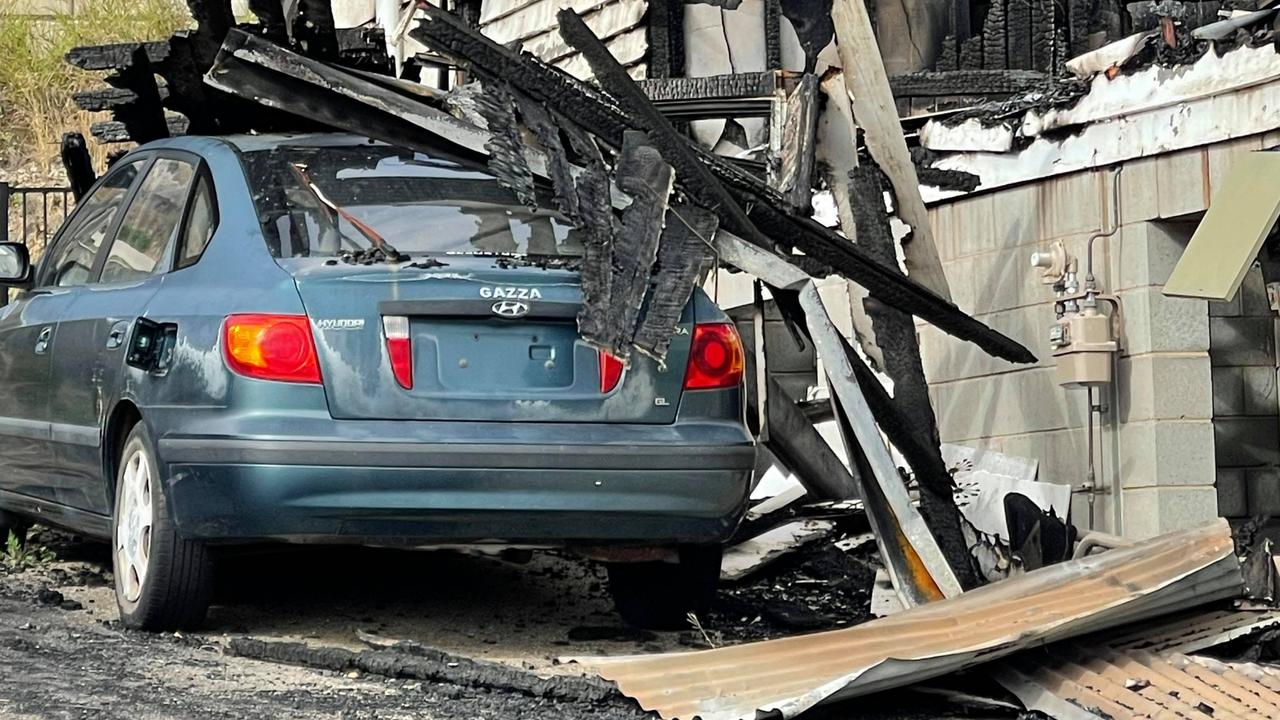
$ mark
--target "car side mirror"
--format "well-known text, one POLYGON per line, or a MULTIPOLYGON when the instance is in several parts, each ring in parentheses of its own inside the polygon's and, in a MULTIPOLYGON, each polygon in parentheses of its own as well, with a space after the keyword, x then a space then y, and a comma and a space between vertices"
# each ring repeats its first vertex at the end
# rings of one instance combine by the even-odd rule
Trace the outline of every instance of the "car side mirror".
POLYGON ((25 245, 20 243, 6 242, 0 244, 0 286, 5 286, 25 288, 31 284, 31 268, 29 254, 25 245))

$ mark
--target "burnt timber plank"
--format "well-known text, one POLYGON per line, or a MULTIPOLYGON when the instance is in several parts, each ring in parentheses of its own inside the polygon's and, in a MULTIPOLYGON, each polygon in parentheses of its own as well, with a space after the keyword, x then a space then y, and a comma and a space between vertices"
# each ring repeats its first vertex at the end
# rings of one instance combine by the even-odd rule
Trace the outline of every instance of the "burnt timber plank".
MULTIPOLYGON (((961 529, 959 512, 952 495, 952 482, 940 452, 936 418, 931 403, 913 318, 868 296, 862 303, 872 322, 875 339, 884 360, 884 370, 893 383, 893 406, 896 412, 890 421, 900 420, 901 435, 911 436, 901 449, 914 471, 921 491, 921 512, 964 588, 969 589, 978 584, 961 529)), ((888 269, 899 270, 896 247, 888 216, 882 203, 863 202, 853 204, 858 244, 888 269)), ((850 172, 850 190, 856 198, 881 198, 887 188, 881 169, 873 165, 862 165, 850 172)))
POLYGON ((992 94, 1014 94, 1034 89, 1046 83, 1050 77, 1047 73, 1029 70, 958 70, 944 72, 930 71, 892 76, 889 78, 890 86, 895 97, 928 97, 965 94, 983 95, 992 94))
POLYGON ((1030 4, 1031 48, 1031 67, 1038 70, 1049 72, 1053 72, 1055 36, 1055 13, 1053 0, 1029 0, 1030 4))
POLYGON ((513 191, 520 203, 532 209, 537 208, 533 174, 524 154, 524 145, 515 116, 515 102, 508 85, 500 80, 488 80, 483 85, 483 90, 476 96, 476 107, 489 128, 490 138, 484 145, 489 154, 488 167, 497 179, 499 184, 513 191))
POLYGON ((785 390, 773 376, 768 376, 767 396, 765 401, 769 430, 765 445, 785 468, 794 473, 811 497, 817 500, 843 500, 859 496, 857 486, 851 474, 802 410, 788 398, 785 390))
POLYGON ((235 24, 230 0, 186 0, 196 26, 196 31, 190 33, 191 46, 201 67, 207 67, 213 62, 228 31, 235 24))
MULTIPOLYGON (((448 53, 489 74, 500 74, 527 93, 617 148, 623 129, 634 127, 650 132, 661 131, 668 142, 656 144, 676 170, 685 188, 700 205, 715 208, 725 226, 742 223, 741 207, 716 178, 722 178, 739 197, 751 203, 751 221, 758 222, 772 236, 795 245, 805 256, 787 255, 788 262, 817 275, 837 273, 860 284, 889 303, 931 323, 943 331, 972 342, 991 354, 1016 362, 1034 362, 1035 356, 1025 347, 986 326, 908 278, 892 275, 862 255, 858 250, 812 220, 796 218, 778 209, 782 199, 759 180, 708 153, 698 151, 685 137, 679 136, 588 29, 581 28, 597 47, 596 61, 610 63, 611 85, 626 82, 628 115, 623 113, 613 99, 529 58, 522 58, 462 25, 451 15, 430 5, 422 7, 425 21, 410 35, 440 52, 448 53), (723 204, 728 201, 739 213, 723 204)), ((750 224, 743 226, 748 240, 771 251, 775 244, 750 224)), ((565 17, 562 11, 561 31, 564 36, 565 17)))
POLYGON ((83 70, 95 71, 121 69, 129 64, 136 49, 142 46, 151 64, 162 64, 169 56, 169 46, 168 42, 159 42, 131 43, 122 43, 91 46, 83 46, 72 48, 65 57, 66 61, 73 66, 83 70))
POLYGON ((639 351, 661 361, 665 359, 673 333, 697 282, 697 278, 710 254, 710 242, 718 228, 718 220, 713 213, 688 205, 673 205, 667 213, 658 252, 658 271, 655 277, 654 289, 650 291, 648 309, 635 335, 634 344, 639 351))
POLYGON ((783 14, 781 0, 764 0, 764 10, 763 19, 765 44, 765 67, 769 70, 782 70, 781 38, 781 21, 783 14))
POLYGON ((543 146, 547 158, 548 168, 554 191, 554 197, 557 207, 569 219, 576 224, 580 223, 581 219, 577 193, 575 189, 571 165, 560 138, 560 130, 548 109, 540 103, 517 92, 514 96, 521 117, 543 146))
POLYGON ((337 58, 339 47, 332 13, 331 0, 298 0, 298 15, 293 24, 293 35, 308 56, 322 60, 333 60, 337 58))
POLYGON ((571 123, 565 123, 564 131, 575 154, 580 158, 583 168, 575 180, 575 187, 581 219, 584 252, 581 276, 583 304, 577 320, 580 334, 587 339, 595 338, 597 342, 607 342, 609 316, 612 294, 612 267, 614 238, 617 232, 617 219, 613 212, 610 182, 602 154, 592 137, 571 123))
MULTIPOLYGON (((90 132, 99 142, 105 144, 137 141, 130 134, 124 122, 112 120, 93 123, 90 128, 90 132)), ((172 136, 185 135, 189 125, 188 118, 176 116, 168 116, 166 120, 167 133, 172 136)))
POLYGON ((661 153, 650 144, 643 132, 627 131, 614 174, 617 185, 634 200, 622 214, 621 226, 614 243, 610 333, 604 349, 625 362, 629 360, 633 341, 653 267, 658 255, 658 247, 675 178, 674 171, 663 159, 661 153))
MULTIPOLYGON (((844 73, 844 80, 852 98, 854 120, 863 131, 866 145, 871 155, 887 175, 896 198, 897 214, 911 229, 911 236, 901 242, 908 276, 946 300, 950 300, 950 291, 933 236, 928 214, 919 190, 919 182, 908 151, 879 49, 862 0, 834 0, 832 17, 835 23, 841 66, 859 71, 844 73)), ((965 43, 981 43, 980 38, 972 38, 965 43)))
POLYGON ((778 75, 772 71, 759 72, 720 75, 691 78, 668 78, 643 80, 638 82, 648 98, 656 104, 678 101, 756 98, 771 98, 778 85, 778 75))
POLYGON ((126 88, 117 88, 110 87, 87 91, 75 92, 72 97, 73 101, 80 109, 91 112, 112 110, 117 107, 135 102, 138 97, 136 93, 126 88))
POLYGON ((974 70, 983 68, 983 52, 984 38, 980 35, 975 35, 968 38, 961 43, 959 59, 959 68, 962 70, 974 70))
POLYGON ((114 115, 115 119, 124 123, 131 140, 141 144, 172 135, 167 124, 154 69, 144 48, 136 47, 129 63, 106 80, 115 87, 132 91, 135 96, 134 102, 116 108, 114 115))
POLYGON ((649 4, 647 25, 649 53, 648 74, 649 78, 677 78, 684 74, 684 47, 683 28, 684 0, 650 0, 649 4))

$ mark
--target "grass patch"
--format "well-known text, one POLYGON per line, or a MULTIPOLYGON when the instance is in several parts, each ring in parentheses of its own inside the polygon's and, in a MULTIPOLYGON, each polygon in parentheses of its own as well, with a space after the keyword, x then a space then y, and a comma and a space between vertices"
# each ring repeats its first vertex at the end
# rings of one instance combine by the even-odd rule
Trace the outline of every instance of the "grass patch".
MULTIPOLYGON (((23 15, 28 0, 0 0, 0 118, 0 164, 6 171, 43 172, 49 180, 61 176, 57 153, 62 134, 76 129, 86 134, 93 117, 76 109, 71 99, 73 93, 100 83, 98 75, 74 69, 64 61, 65 54, 75 46, 163 39, 192 22, 183 0, 94 0, 77 3, 78 12, 39 16, 23 15)), ((103 153, 99 148, 95 160, 101 162, 103 153)))
POLYGON ((23 542, 14 533, 10 531, 3 549, 0 553, 0 564, 16 570, 31 568, 47 565, 57 560, 56 554, 48 548, 31 542, 23 542))

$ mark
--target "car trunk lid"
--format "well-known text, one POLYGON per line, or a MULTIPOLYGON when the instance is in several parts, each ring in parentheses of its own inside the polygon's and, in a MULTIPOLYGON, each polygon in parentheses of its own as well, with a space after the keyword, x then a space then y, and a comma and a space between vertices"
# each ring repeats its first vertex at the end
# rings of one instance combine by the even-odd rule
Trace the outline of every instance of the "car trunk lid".
POLYGON ((568 269, 544 267, 506 257, 448 256, 431 261, 400 265, 355 265, 316 258, 286 258, 279 261, 294 277, 312 326, 330 410, 334 418, 478 421, 673 423, 680 396, 694 318, 688 308, 676 331, 665 366, 637 354, 615 388, 601 391, 601 355, 578 336, 575 320, 582 301, 578 273, 568 269), (397 381, 387 338, 388 317, 407 337, 412 367, 410 388, 397 381))

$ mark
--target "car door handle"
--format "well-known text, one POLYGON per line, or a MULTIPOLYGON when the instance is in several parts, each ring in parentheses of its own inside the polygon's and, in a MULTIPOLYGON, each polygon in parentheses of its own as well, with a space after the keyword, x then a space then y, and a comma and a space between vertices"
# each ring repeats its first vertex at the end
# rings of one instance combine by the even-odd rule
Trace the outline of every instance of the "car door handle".
POLYGON ((34 350, 36 354, 44 354, 47 350, 50 338, 53 330, 52 326, 47 326, 42 329, 38 335, 34 350))
POLYGON ((119 321, 113 325, 108 335, 105 346, 109 349, 116 349, 122 346, 124 342, 130 326, 129 321, 119 321))

